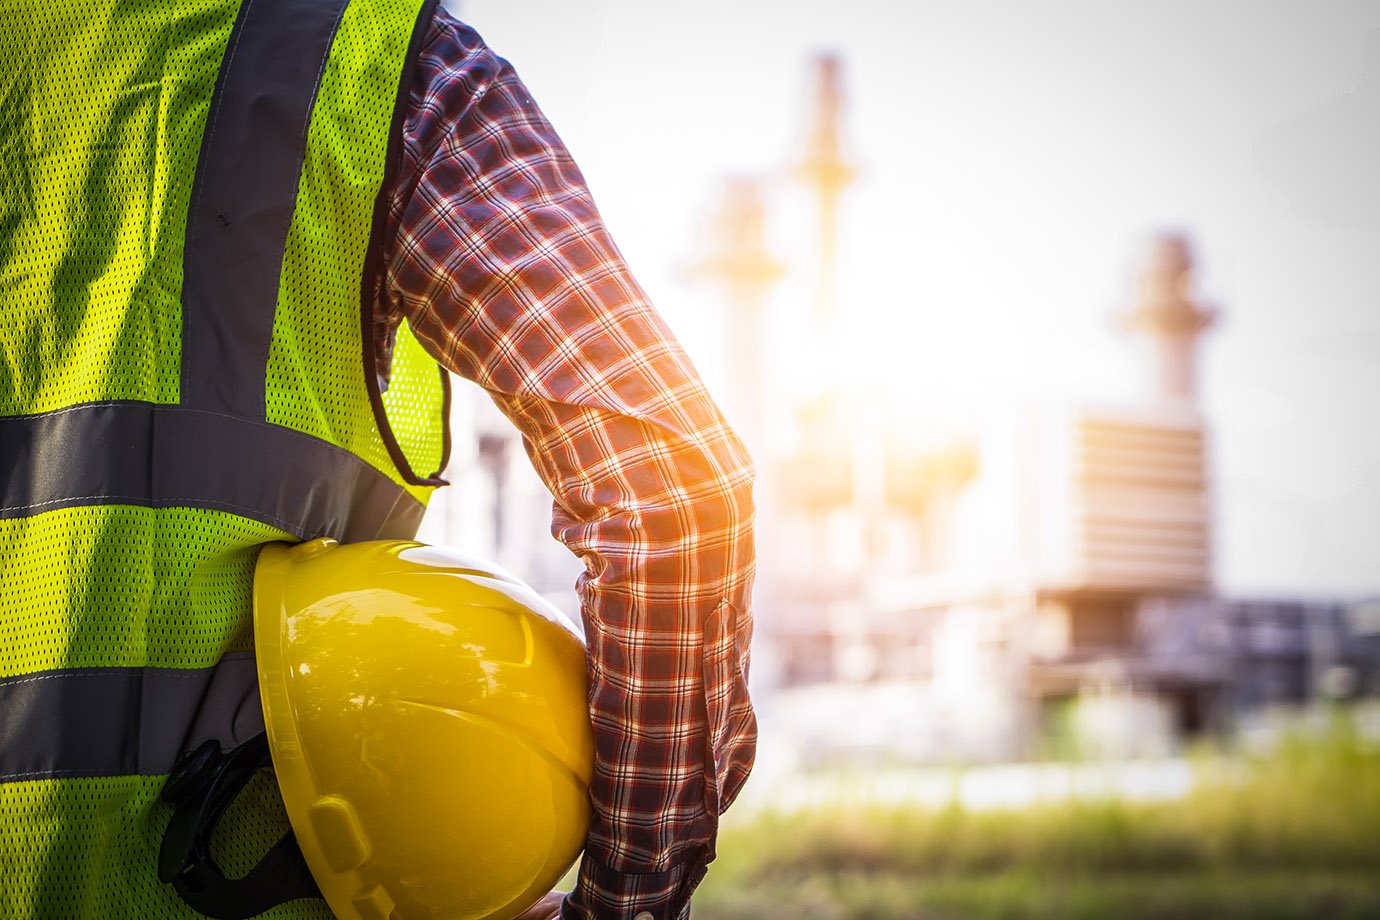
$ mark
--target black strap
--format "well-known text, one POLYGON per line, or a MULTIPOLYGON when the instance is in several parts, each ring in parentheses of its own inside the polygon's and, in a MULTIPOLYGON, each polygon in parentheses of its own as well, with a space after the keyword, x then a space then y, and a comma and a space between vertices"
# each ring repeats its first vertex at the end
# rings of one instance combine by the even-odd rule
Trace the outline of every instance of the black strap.
POLYGON ((301 898, 322 897, 291 830, 279 840, 253 869, 240 879, 228 879, 210 855, 210 840, 217 824, 232 801, 258 770, 271 766, 266 734, 261 733, 228 753, 222 753, 216 741, 208 741, 184 756, 176 765, 163 790, 162 799, 176 806, 160 848, 158 878, 173 885, 182 900, 194 909, 216 920, 245 920, 278 905, 301 898))

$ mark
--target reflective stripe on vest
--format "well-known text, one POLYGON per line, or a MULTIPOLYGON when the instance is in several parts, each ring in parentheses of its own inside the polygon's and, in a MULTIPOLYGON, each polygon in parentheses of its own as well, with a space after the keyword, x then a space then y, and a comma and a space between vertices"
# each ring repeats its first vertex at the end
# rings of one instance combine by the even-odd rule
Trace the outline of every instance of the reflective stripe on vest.
POLYGON ((0 726, 0 782, 54 777, 137 775, 154 776, 168 773, 184 748, 191 749, 207 739, 216 739, 226 747, 236 746, 264 729, 255 661, 249 654, 227 655, 213 668, 197 669, 152 668, 108 668, 56 671, 0 679, 0 711, 6 714, 0 726))
POLYGON ((0 518, 27 516, 70 506, 116 504, 217 509, 259 520, 304 540, 327 535, 344 541, 407 538, 415 533, 424 509, 414 498, 369 464, 347 451, 281 426, 194 409, 133 402, 82 405, 37 415, 0 418, 0 469, 7 473, 0 485, 0 518))

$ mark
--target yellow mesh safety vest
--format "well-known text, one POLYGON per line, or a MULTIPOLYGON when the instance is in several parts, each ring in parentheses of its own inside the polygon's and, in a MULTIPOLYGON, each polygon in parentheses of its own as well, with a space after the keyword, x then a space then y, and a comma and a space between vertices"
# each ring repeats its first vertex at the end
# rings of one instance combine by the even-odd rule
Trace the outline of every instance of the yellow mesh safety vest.
MULTIPOLYGON (((232 745, 256 722, 249 599, 257 548, 268 541, 330 536, 346 541, 412 536, 446 459, 444 376, 404 326, 399 332, 386 387, 375 369, 369 322, 382 275, 380 246, 388 186, 398 165, 407 85, 435 0, 0 0, 0 918, 154 918, 194 916, 154 871, 168 809, 157 796, 177 756, 210 737, 232 745)), ((215 854, 228 876, 243 874, 287 828, 269 776, 223 820, 215 854)), ((266 917, 329 917, 321 901, 301 900, 273 909, 266 917)))

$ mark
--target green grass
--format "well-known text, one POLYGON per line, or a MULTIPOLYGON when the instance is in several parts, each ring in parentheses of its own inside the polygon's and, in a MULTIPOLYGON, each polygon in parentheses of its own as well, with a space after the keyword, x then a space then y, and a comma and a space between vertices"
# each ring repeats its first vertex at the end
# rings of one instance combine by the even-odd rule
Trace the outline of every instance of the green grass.
POLYGON ((727 822, 720 835, 719 857, 695 898, 696 920, 799 918, 923 918, 937 920, 1030 920, 1037 918, 1109 918, 1173 920, 1180 918, 1380 918, 1380 755, 1341 726, 1329 738, 1287 741, 1268 757, 1241 760, 1234 780, 1208 779, 1183 800, 1151 804, 1112 800, 1075 802, 1014 811, 969 811, 956 806, 937 811, 904 807, 761 814, 746 822, 727 822))
POLYGON ((1077 876, 1013 871, 978 875, 906 877, 890 873, 819 873, 787 883, 783 878, 757 886, 726 887, 711 874, 693 900, 695 920, 1008 920, 1303 920, 1374 920, 1380 916, 1380 884, 1371 873, 1335 872, 1241 874, 1168 873, 1150 876, 1122 875, 1077 876))

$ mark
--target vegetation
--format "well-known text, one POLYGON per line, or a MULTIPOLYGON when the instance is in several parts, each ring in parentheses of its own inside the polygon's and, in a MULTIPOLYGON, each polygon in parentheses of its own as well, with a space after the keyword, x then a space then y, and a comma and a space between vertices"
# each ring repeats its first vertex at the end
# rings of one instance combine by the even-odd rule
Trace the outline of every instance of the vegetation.
POLYGON ((1266 756, 1232 761, 1240 769, 1213 769, 1187 798, 1170 802, 1079 801, 1015 811, 926 810, 917 806, 761 814, 725 825, 720 836, 719 857, 695 899, 696 920, 803 918, 923 918, 927 920, 1073 920, 1111 918, 1126 920, 1380 918, 1380 753, 1342 725, 1330 737, 1288 740, 1266 756))

